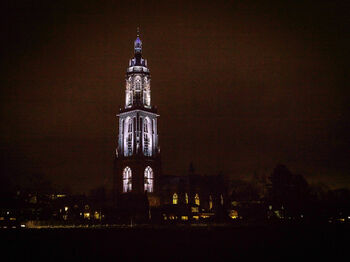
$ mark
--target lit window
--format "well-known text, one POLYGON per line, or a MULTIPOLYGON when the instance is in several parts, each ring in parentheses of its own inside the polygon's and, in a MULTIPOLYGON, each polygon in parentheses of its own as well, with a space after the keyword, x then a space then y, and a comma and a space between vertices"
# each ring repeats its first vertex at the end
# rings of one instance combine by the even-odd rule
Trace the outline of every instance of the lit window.
POLYGON ((145 118, 144 121, 144 155, 147 156, 151 156, 150 147, 150 137, 151 137, 149 133, 149 123, 150 123, 149 119, 145 118))
POLYGON ((94 215, 94 219, 99 220, 101 219, 101 216, 100 212, 95 211, 94 215))
POLYGON ((229 217, 233 219, 237 219, 238 217, 238 212, 235 210, 230 210, 229 215, 229 217))
POLYGON ((197 207, 191 207, 191 212, 194 213, 198 213, 199 212, 199 208, 197 207))
POLYGON ((132 128, 133 130, 132 125, 132 119, 129 119, 128 124, 128 133, 127 142, 128 154, 126 155, 131 156, 132 154, 132 128))
POLYGON ((173 204, 178 204, 178 196, 175 192, 173 195, 173 204))
POLYGON ((188 197, 188 194, 186 192, 185 194, 185 201, 187 205, 189 201, 188 197))
POLYGON ((132 121, 129 119, 128 131, 129 133, 132 132, 132 121))
POLYGON ((210 194, 209 199, 209 209, 211 210, 213 208, 213 204, 212 197, 210 194))
MULTIPOLYGON (((150 107, 150 92, 149 90, 145 90, 143 91, 144 103, 146 107, 150 107)), ((146 85, 146 89, 149 88, 149 85, 146 85)))
POLYGON ((154 183, 153 171, 151 167, 149 166, 147 166, 144 172, 144 190, 151 193, 152 191, 153 193, 153 181, 154 183))
POLYGON ((132 173, 130 167, 125 167, 123 171, 123 191, 124 193, 129 192, 132 190, 132 173))
POLYGON ((141 89, 141 79, 138 75, 135 79, 135 89, 136 91, 140 91, 141 89))
POLYGON ((132 90, 129 88, 131 88, 131 84, 130 81, 127 81, 126 84, 126 95, 125 99, 126 107, 130 107, 132 104, 132 90))
POLYGON ((145 132, 144 137, 144 152, 145 156, 149 156, 149 141, 148 136, 145 132))
POLYGON ((144 132, 147 133, 148 133, 148 120, 146 119, 144 119, 144 132))
POLYGON ((128 155, 131 156, 132 154, 132 134, 129 134, 128 137, 128 155))
POLYGON ((66 197, 66 195, 64 194, 58 194, 57 197, 59 198, 66 197))
POLYGON ((196 205, 200 205, 200 201, 199 196, 197 193, 195 196, 195 203, 196 205))

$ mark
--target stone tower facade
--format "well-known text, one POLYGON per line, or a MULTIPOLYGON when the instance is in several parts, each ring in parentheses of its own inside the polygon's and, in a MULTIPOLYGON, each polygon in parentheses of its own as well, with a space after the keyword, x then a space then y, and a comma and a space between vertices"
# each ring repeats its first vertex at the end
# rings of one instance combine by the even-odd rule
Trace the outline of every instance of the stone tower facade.
POLYGON ((114 188, 116 196, 120 201, 141 198, 146 195, 151 206, 158 205, 159 201, 157 198, 158 184, 158 178, 161 172, 160 159, 160 149, 158 143, 157 119, 159 116, 156 109, 151 103, 151 90, 150 86, 151 78, 149 69, 147 65, 147 60, 142 57, 142 42, 138 34, 134 44, 134 57, 130 59, 126 74, 125 101, 124 107, 120 109, 118 116, 119 127, 118 144, 116 151, 114 179, 114 188))

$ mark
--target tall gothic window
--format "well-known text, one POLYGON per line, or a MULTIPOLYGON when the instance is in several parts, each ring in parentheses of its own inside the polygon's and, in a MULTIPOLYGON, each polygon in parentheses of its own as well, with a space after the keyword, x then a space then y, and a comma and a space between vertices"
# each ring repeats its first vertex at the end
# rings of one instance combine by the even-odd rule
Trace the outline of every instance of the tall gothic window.
POLYGON ((144 172, 144 190, 150 193, 153 192, 154 179, 153 175, 153 171, 151 167, 149 166, 147 166, 144 172))
POLYGON ((173 196, 173 203, 174 205, 178 204, 178 197, 177 193, 174 193, 173 196))
POLYGON ((151 155, 150 148, 150 141, 149 126, 150 120, 146 118, 144 120, 144 154, 145 156, 149 156, 151 155))
POLYGON ((136 76, 134 80, 134 99, 136 103, 138 103, 142 102, 141 99, 141 78, 140 76, 136 76))
POLYGON ((143 102, 146 107, 150 107, 151 98, 150 95, 150 80, 147 80, 147 76, 146 78, 145 76, 144 81, 143 98, 143 102))
POLYGON ((189 194, 185 193, 185 201, 187 205, 189 202, 188 195, 189 194))
POLYGON ((195 204, 199 206, 200 205, 200 201, 199 196, 198 194, 195 194, 195 204))
POLYGON ((123 173, 123 193, 130 192, 132 189, 132 172, 130 168, 128 166, 124 168, 123 173))
POLYGON ((148 121, 146 118, 144 121, 144 132, 147 133, 148 133, 148 121))
POLYGON ((133 130, 132 125, 133 120, 131 119, 129 119, 128 126, 128 136, 127 140, 128 154, 126 155, 131 156, 132 154, 132 128, 133 130))

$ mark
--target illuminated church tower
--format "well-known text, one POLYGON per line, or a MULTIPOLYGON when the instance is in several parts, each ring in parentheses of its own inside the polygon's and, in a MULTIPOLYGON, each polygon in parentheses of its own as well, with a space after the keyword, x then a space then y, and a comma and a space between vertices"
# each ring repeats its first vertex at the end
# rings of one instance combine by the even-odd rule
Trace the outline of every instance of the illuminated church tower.
POLYGON ((115 191, 119 199, 129 199, 136 195, 147 195, 151 205, 156 205, 156 201, 154 197, 157 192, 157 181, 160 171, 160 150, 158 144, 157 119, 158 115, 155 107, 151 106, 151 94, 150 83, 151 79, 149 70, 147 66, 147 60, 142 57, 142 42, 138 34, 134 44, 134 57, 130 59, 126 74, 125 103, 124 107, 120 109, 118 116, 119 120, 119 127, 118 146, 116 151, 115 168, 115 191))

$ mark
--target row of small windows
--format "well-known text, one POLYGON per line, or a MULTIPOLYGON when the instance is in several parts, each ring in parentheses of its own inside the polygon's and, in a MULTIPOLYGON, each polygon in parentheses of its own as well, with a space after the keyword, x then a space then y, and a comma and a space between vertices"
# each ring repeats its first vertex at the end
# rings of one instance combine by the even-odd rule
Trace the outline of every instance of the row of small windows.
MULTIPOLYGON (((152 168, 149 166, 148 165, 145 169, 144 174, 144 190, 151 193, 153 192, 154 184, 154 177, 152 168)), ((127 167, 124 168, 123 173, 123 193, 131 192, 132 190, 132 173, 131 168, 127 166, 127 167)))
MULTIPOLYGON (((173 196, 173 204, 175 205, 179 203, 179 197, 177 193, 174 193, 173 196)), ((199 206, 200 204, 200 199, 198 194, 195 194, 194 199, 194 203, 199 206)), ((209 197, 209 209, 212 209, 213 207, 213 202, 211 194, 209 197)), ((185 201, 187 205, 189 202, 188 194, 186 192, 185 195, 185 201)), ((222 206, 223 204, 223 197, 224 196, 220 195, 220 202, 222 206)))
MULTIPOLYGON (((179 198, 177 193, 174 193, 173 196, 173 204, 178 204, 178 200, 179 198)), ((195 198, 195 203, 196 205, 200 205, 200 201, 199 196, 198 194, 195 194, 194 200, 195 198)), ((189 202, 188 194, 186 192, 185 195, 185 201, 187 205, 189 202)))

